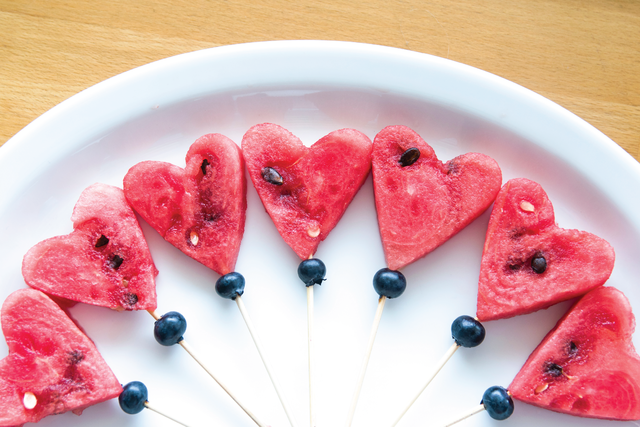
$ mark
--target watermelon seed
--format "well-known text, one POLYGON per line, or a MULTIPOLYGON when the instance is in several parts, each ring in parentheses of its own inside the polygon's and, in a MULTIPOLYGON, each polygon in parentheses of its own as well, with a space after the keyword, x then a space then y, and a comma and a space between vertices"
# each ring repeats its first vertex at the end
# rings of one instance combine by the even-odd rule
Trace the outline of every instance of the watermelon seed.
POLYGON ((573 354, 577 352, 577 346, 572 340, 570 343, 570 348, 569 353, 572 354, 573 354))
POLYGON ((533 257, 531 262, 531 266, 534 272, 538 274, 542 274, 546 271, 547 265, 546 259, 542 255, 538 254, 533 257))
POLYGON ((535 210, 535 209, 534 205, 527 201, 523 201, 520 203, 520 207, 523 211, 530 212, 534 212, 535 210))
POLYGON ((206 176, 206 169, 210 164, 210 162, 206 159, 204 159, 201 165, 201 170, 204 176, 205 174, 206 176))
POLYGON ((110 260, 110 265, 113 269, 117 270, 121 265, 123 262, 125 260, 118 255, 114 255, 111 261, 110 260))
POLYGON ((541 393, 546 390, 549 386, 549 384, 547 383, 543 383, 545 384, 539 385, 539 386, 535 388, 534 393, 537 394, 541 393))
POLYGON ((132 293, 128 293, 125 298, 126 298, 126 302, 129 306, 133 306, 137 304, 138 302, 138 297, 136 294, 132 293))
POLYGON ((315 226, 308 228, 307 233, 309 236, 310 237, 314 238, 318 236, 320 233, 320 229, 316 224, 315 226))
POLYGON ((108 244, 109 243, 109 239, 106 236, 102 235, 101 235, 96 242, 95 247, 95 248, 99 248, 104 246, 108 244))
POLYGON ((75 365, 79 363, 83 360, 84 360, 85 356, 83 353, 77 350, 75 350, 69 353, 68 362, 73 365, 75 365))
POLYGON ((545 371, 552 376, 555 377, 562 375, 563 369, 562 367, 557 364, 553 363, 548 363, 545 367, 545 371))
POLYGON ((418 148, 414 147, 412 147, 408 149, 401 155, 399 162, 402 167, 404 167, 409 166, 413 164, 418 160, 420 156, 420 152, 418 148))
POLYGON ((272 184, 277 185, 283 185, 283 179, 281 175, 274 169, 270 167, 266 167, 262 169, 261 174, 262 178, 266 181, 272 184))
POLYGON ((195 246, 197 245, 199 241, 199 237, 197 233, 198 232, 192 231, 191 230, 189 238, 192 245, 195 246))
POLYGON ((35 395, 31 392, 26 392, 24 395, 23 400, 23 404, 25 408, 29 410, 34 409, 37 404, 37 399, 35 395))

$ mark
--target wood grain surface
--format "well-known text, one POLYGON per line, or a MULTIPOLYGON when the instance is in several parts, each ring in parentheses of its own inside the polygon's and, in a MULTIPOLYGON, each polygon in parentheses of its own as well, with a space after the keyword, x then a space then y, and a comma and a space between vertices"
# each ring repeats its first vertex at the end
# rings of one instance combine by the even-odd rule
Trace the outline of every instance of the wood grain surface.
POLYGON ((353 41, 397 47, 440 56, 480 68, 520 84, 558 103, 595 126, 640 161, 640 0, 377 0, 340 2, 323 0, 290 2, 282 0, 224 1, 113 0, 109 1, 66 0, 0 1, 0 145, 30 122, 60 102, 94 84, 143 64, 177 54, 222 45, 265 40, 312 39, 353 41))

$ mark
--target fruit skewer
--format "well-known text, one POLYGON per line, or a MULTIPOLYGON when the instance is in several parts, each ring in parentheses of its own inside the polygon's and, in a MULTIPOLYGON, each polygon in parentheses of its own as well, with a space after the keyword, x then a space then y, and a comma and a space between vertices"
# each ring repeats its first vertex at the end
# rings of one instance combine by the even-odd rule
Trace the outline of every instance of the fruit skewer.
POLYGON ((374 275, 373 282, 374 288, 379 295, 378 305, 369 338, 368 344, 350 407, 346 424, 347 427, 351 425, 355 412, 373 346, 385 304, 387 298, 397 298, 403 293, 406 288, 406 279, 402 273, 387 268, 383 268, 374 275))
POLYGON ((313 348, 314 302, 314 284, 321 285, 325 279, 326 271, 326 265, 320 260, 311 256, 308 260, 305 260, 300 263, 298 269, 298 275, 302 282, 306 285, 307 293, 307 312, 308 334, 309 384, 309 405, 310 427, 315 427, 313 384, 314 384, 313 354, 314 354, 313 348))
POLYGON ((268 427, 258 419, 213 373, 197 355, 193 348, 184 340, 183 335, 185 333, 187 325, 186 320, 183 315, 175 311, 169 312, 160 317, 152 309, 148 311, 156 321, 154 327, 154 335, 157 342, 162 345, 167 346, 178 344, 208 373, 211 377, 241 408, 259 427, 268 427))
POLYGON ((392 427, 396 426, 432 381, 457 350, 461 347, 471 348, 480 345, 484 340, 486 332, 484 327, 477 319, 464 315, 455 319, 451 327, 452 338, 454 339, 454 343, 440 360, 425 384, 396 420, 392 427))
POLYGON ((491 386, 484 393, 480 404, 462 415, 455 420, 448 423, 441 427, 449 427, 484 410, 494 419, 499 420, 504 420, 511 416, 514 410, 514 404, 510 394, 507 390, 499 386, 491 386))
POLYGON ((122 393, 118 396, 119 405, 124 412, 128 414, 138 414, 145 408, 157 413, 183 426, 190 427, 187 425, 164 413, 149 403, 148 398, 148 391, 146 386, 142 382, 134 381, 124 385, 122 393))
POLYGON ((241 273, 233 272, 220 277, 216 283, 215 288, 218 295, 224 298, 234 300, 238 307, 248 329, 273 385, 277 395, 281 403, 289 421, 292 427, 296 427, 297 425, 278 383, 277 379, 272 375, 272 370, 263 350, 261 343, 242 300, 241 296, 244 292, 245 280, 241 273))

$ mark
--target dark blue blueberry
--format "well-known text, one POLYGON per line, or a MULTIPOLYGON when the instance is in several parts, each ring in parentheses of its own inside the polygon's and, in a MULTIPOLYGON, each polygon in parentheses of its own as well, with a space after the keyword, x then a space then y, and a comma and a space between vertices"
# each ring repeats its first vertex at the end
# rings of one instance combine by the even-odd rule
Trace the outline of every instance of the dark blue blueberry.
POLYGON ((511 416, 514 410, 514 404, 512 399, 507 390, 499 386, 492 386, 485 391, 481 404, 483 404, 488 413, 493 419, 500 420, 504 420, 511 416))
POLYGON ((173 311, 167 313, 154 323, 154 335, 157 342, 165 346, 171 346, 183 340, 183 335, 186 331, 187 325, 186 319, 178 312, 173 311))
POLYGON ((383 268, 374 274, 373 283, 374 288, 381 297, 384 296, 391 299, 399 297, 406 289, 406 280, 403 274, 398 271, 391 270, 387 268, 383 268))
POLYGON ((233 272, 220 277, 216 282, 215 289, 219 296, 229 299, 234 300, 239 294, 240 296, 244 293, 245 281, 244 277, 239 273, 233 272))
POLYGON ((146 386, 141 382, 137 381, 133 381, 124 386, 122 391, 118 398, 119 404, 123 411, 128 414, 136 414, 140 412, 145 408, 145 404, 148 400, 148 392, 146 386))
POLYGON ((326 267, 324 263, 320 260, 316 258, 313 258, 302 261, 299 265, 298 270, 298 276, 307 287, 312 286, 316 284, 321 285, 325 277, 326 273, 326 267))
POLYGON ((464 315, 455 319, 451 327, 452 337, 458 345, 469 348, 478 346, 482 343, 485 337, 485 329, 480 322, 470 316, 464 315))

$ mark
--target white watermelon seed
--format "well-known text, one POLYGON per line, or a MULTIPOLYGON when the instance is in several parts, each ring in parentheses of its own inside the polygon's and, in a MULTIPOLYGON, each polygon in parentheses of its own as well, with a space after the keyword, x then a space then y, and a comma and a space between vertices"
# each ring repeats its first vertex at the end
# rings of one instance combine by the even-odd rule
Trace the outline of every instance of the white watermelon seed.
POLYGON ((320 228, 316 226, 315 226, 308 228, 307 233, 308 235, 313 238, 317 237, 320 233, 320 228))
POLYGON ((198 234, 194 231, 191 231, 190 236, 190 240, 192 244, 192 245, 196 246, 198 244, 199 238, 198 234))
POLYGON ((29 410, 34 409, 37 404, 37 399, 35 395, 31 392, 26 392, 24 395, 23 400, 23 404, 27 410, 28 408, 29 410))
POLYGON ((529 212, 533 212, 535 211, 535 207, 530 202, 526 201, 522 201, 520 204, 520 208, 524 211, 529 212))
POLYGON ((534 390, 535 394, 537 394, 541 393, 546 390, 549 386, 549 384, 547 383, 543 383, 545 384, 540 385, 534 390))

